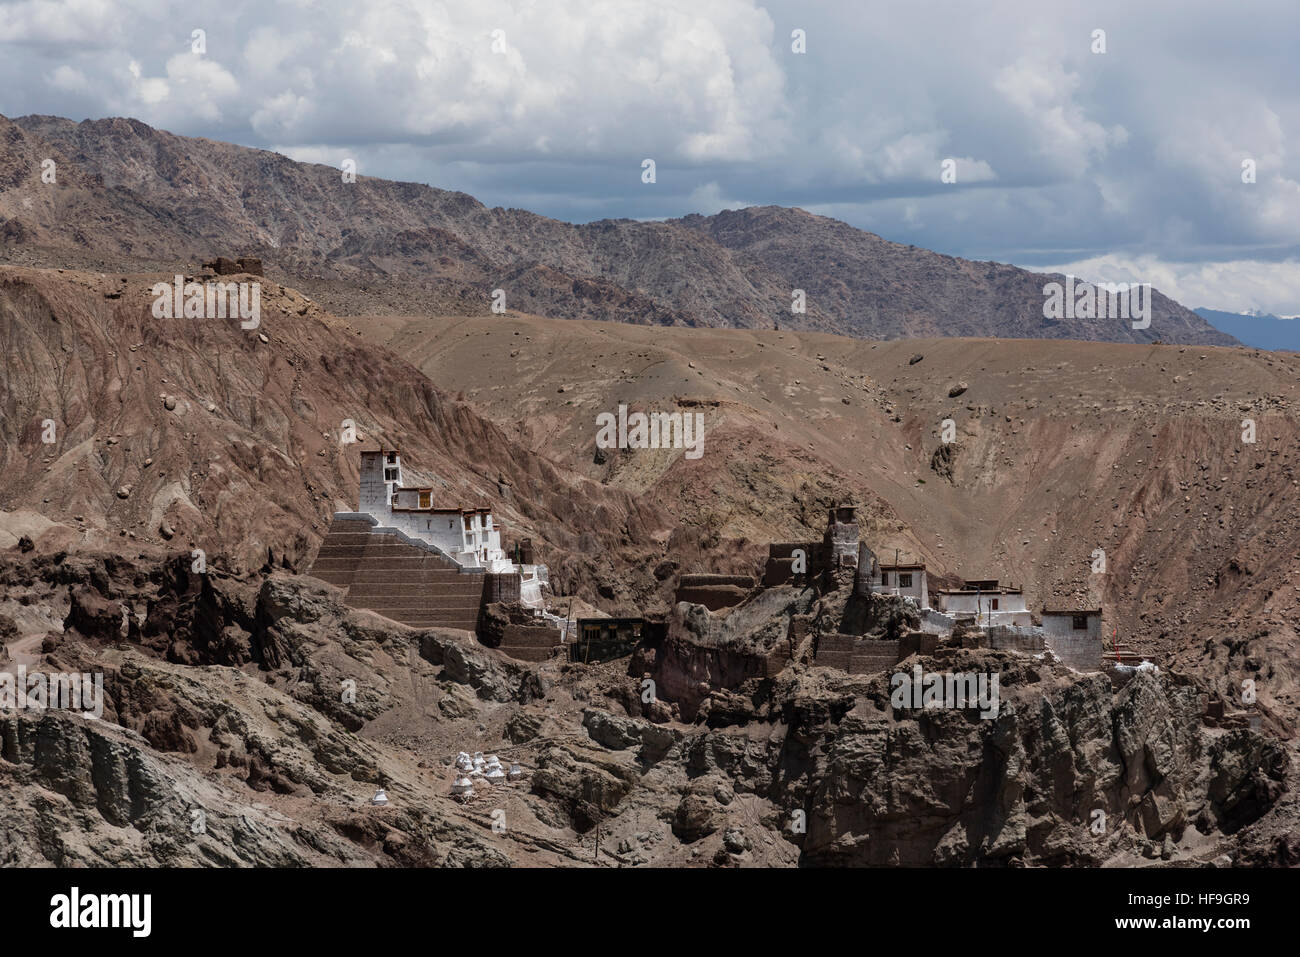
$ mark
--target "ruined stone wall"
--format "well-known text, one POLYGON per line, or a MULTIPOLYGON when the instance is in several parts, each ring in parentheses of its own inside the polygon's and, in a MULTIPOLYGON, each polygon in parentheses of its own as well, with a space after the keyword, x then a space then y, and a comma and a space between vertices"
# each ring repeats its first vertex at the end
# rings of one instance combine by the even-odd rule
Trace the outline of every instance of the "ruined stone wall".
POLYGON ((804 551, 807 564, 807 572, 805 577, 809 580, 820 580, 829 566, 830 548, 823 542, 795 542, 769 544, 769 556, 765 565, 763 583, 764 587, 774 587, 786 584, 796 577, 792 571, 794 550, 800 549, 804 551))
POLYGON ((995 650, 1012 651, 1024 654, 1040 654, 1046 647, 1043 634, 1036 628, 1025 629, 1002 626, 992 626, 986 630, 986 639, 980 645, 995 650))
POLYGON ((859 527, 855 519, 855 509, 849 505, 829 509, 828 523, 824 538, 828 551, 828 562, 832 567, 857 567, 860 535, 859 527))
POLYGON ((926 632, 937 635, 950 633, 956 625, 956 618, 942 613, 934 609, 926 609, 920 612, 920 629, 926 632))
POLYGON ((914 654, 931 655, 937 650, 940 636, 922 631, 908 633, 899 640, 899 657, 900 661, 914 654))
POLYGON ((819 637, 814 661, 818 666, 833 667, 852 674, 870 674, 882 672, 895 666, 900 659, 901 640, 865 638, 841 634, 827 634, 819 637))
POLYGON ((684 601, 703 605, 711 611, 734 606, 741 603, 754 588, 754 581, 751 577, 702 574, 681 575, 674 601, 680 602, 684 601))

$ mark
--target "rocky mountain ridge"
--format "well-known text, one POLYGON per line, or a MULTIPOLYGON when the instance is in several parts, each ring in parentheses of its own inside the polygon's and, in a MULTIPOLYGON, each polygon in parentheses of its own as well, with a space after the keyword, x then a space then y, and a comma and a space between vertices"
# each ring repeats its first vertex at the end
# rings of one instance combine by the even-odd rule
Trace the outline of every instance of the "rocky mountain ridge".
POLYGON ((54 116, 0 117, 0 162, 11 174, 0 185, 0 258, 13 264, 143 272, 187 259, 196 264, 216 249, 262 257, 275 277, 308 293, 336 314, 487 314, 494 290, 504 290, 506 309, 559 318, 588 318, 645 324, 817 330, 870 339, 940 336, 982 336, 1233 345, 1234 340, 1156 290, 1149 328, 1135 330, 1125 318, 1045 319, 1043 285, 1065 277, 1035 274, 1009 265, 964 260, 897 243, 800 209, 757 207, 661 222, 608 220, 574 226, 518 209, 487 208, 467 194, 361 176, 346 184, 337 168, 295 162, 279 154, 166 133, 134 120, 116 118, 77 123, 54 116), (42 161, 55 160, 56 183, 42 182, 42 161), (803 290, 807 311, 791 312, 796 290, 803 290))

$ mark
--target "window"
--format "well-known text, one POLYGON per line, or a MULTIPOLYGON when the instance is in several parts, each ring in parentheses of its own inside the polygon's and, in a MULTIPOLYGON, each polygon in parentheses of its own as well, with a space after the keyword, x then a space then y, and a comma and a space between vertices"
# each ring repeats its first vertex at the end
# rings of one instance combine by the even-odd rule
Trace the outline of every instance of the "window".
POLYGON ((990 601, 990 606, 991 610, 998 610, 999 606, 999 599, 993 597, 990 601))
POLYGON ((899 573, 899 587, 908 588, 912 587, 912 575, 909 573, 899 573))
POLYGON ((1072 616, 1072 626, 1073 630, 1087 630, 1088 626, 1087 615, 1076 614, 1072 616))
POLYGON ((396 482, 398 477, 396 468, 385 468, 385 482, 396 482))

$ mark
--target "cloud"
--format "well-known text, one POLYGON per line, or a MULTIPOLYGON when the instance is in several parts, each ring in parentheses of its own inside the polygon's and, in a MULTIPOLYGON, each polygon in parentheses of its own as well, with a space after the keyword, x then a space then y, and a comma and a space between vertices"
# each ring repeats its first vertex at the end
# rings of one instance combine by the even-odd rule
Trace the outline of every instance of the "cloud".
MULTIPOLYGON (((1007 0, 975 7, 919 1, 883 9, 850 1, 812 5, 793 0, 407 0, 293 2, 234 0, 200 10, 179 0, 21 0, 0 5, 0 112, 86 116, 130 115, 166 129, 337 162, 352 156, 367 175, 416 180, 471 193, 490 205, 521 206, 564 218, 659 218, 749 202, 795 205, 833 215, 892 239, 967 257, 1043 265, 1117 257, 1127 262, 1187 263, 1206 268, 1231 301, 1277 300, 1289 287, 1271 278, 1300 251, 1300 184, 1295 149, 1300 93, 1292 40, 1300 31, 1300 9, 1290 0, 1155 0, 1137 5, 1125 0, 1007 0), (650 156, 659 168, 653 188, 640 183, 640 162, 650 156), (190 53, 192 29, 206 30, 207 53, 190 53), (956 159, 957 183, 940 182, 941 163, 956 159), (1242 160, 1256 162, 1256 183, 1241 183, 1242 160), (1092 51, 1096 28, 1107 30, 1107 52, 1092 51), (805 53, 791 48, 794 29, 806 33, 805 53)), ((1195 267, 1175 271, 1194 292, 1195 267)))
POLYGON ((1095 161, 1106 156, 1112 146, 1122 146, 1127 139, 1127 131, 1120 125, 1105 126, 1088 118, 1085 109, 1076 98, 1081 82, 1078 74, 1066 71, 1061 61, 1043 57, 1023 56, 1001 69, 993 76, 992 87, 1019 115, 1024 141, 1055 176, 1076 177, 1087 173, 1095 161))
POLYGON ((129 62, 124 76, 119 72, 116 77, 121 82, 111 101, 119 110, 133 114, 142 111, 159 118, 161 125, 167 125, 174 120, 220 122, 223 106, 232 107, 238 105, 239 83, 231 73, 218 63, 204 56, 190 52, 176 54, 165 61, 164 76, 150 77, 145 75, 142 67, 135 59, 129 62))
POLYGON ((1065 273, 1093 282, 1147 282, 1168 296, 1191 308, 1203 306, 1241 313, 1256 311, 1281 315, 1293 313, 1300 300, 1300 258, 1271 263, 1247 260, 1194 263, 1170 263, 1151 256, 1128 257, 1120 255, 1107 255, 1059 265, 1033 267, 1036 271, 1065 273))
MULTIPOLYGON (((110 47, 122 41, 124 20, 119 5, 111 0, 20 0, 0 5, 0 36, 5 44, 50 45, 64 48, 75 46, 82 49, 110 47)), ((149 3, 139 7, 139 13, 147 15, 149 3)))
POLYGON ((704 215, 712 215, 727 209, 739 209, 756 204, 740 200, 724 198, 722 191, 718 183, 710 182, 694 188, 689 195, 689 200, 694 210, 704 215))

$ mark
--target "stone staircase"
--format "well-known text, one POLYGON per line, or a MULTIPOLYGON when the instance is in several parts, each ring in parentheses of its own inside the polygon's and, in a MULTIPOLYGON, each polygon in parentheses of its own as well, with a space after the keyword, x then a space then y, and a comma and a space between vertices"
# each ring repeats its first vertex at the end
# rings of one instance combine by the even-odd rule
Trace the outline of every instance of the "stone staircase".
POLYGON ((345 513, 335 516, 308 574, 347 590, 345 600, 350 606, 367 609, 415 628, 442 627, 475 631, 484 594, 485 578, 483 571, 466 571, 434 547, 410 538, 398 529, 380 528, 372 517, 359 513, 345 513))

